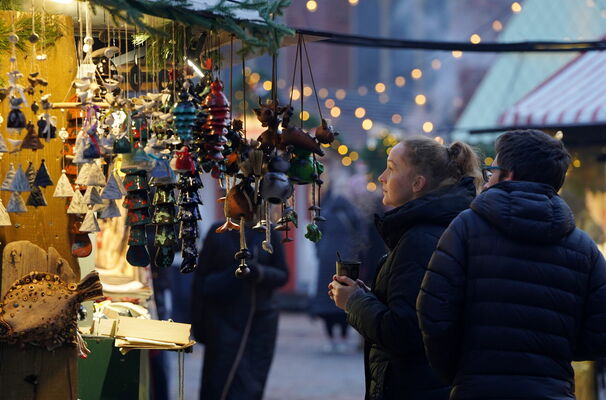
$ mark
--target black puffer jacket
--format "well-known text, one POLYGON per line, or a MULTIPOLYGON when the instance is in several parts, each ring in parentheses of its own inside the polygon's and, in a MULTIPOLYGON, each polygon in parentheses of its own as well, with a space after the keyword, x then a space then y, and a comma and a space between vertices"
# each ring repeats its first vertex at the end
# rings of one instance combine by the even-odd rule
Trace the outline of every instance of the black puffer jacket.
POLYGON ((573 216, 568 206, 548 185, 518 181, 506 181, 496 185, 479 196, 466 211, 453 221, 442 237, 425 276, 417 305, 421 328, 429 360, 434 369, 454 385, 450 399, 574 399, 574 385, 571 360, 584 360, 606 355, 606 263, 589 236, 575 227, 573 216))
POLYGON ((444 400, 448 398, 449 387, 442 383, 430 368, 425 355, 415 309, 416 300, 425 269, 443 231, 454 217, 468 207, 475 194, 472 178, 465 178, 457 185, 445 187, 388 212, 383 219, 377 220, 377 226, 389 249, 389 253, 378 270, 370 293, 353 296, 347 305, 349 322, 365 338, 366 399, 444 400))

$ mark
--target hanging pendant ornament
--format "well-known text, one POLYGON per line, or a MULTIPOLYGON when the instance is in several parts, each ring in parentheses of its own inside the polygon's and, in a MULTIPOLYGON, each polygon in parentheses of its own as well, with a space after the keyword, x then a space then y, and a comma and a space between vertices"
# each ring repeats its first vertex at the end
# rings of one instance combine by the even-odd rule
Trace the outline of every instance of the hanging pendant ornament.
POLYGON ((40 139, 36 130, 34 126, 31 122, 28 122, 26 128, 27 133, 21 145, 21 149, 30 149, 34 151, 45 148, 40 139))
POLYGON ((81 226, 80 226, 79 230, 82 232, 100 232, 100 230, 97 219, 95 213, 92 209, 89 209, 86 214, 81 226))
POLYGON ((84 214, 88 211, 88 206, 84 203, 82 194, 77 185, 76 187, 69 206, 67 210, 67 214, 84 214))
POLYGON ((8 170, 0 188, 0 190, 6 191, 10 191, 11 184, 16 175, 16 171, 13 163, 10 163, 9 170, 8 170))
POLYGON ((196 107, 193 102, 189 100, 189 95, 188 91, 190 84, 186 81, 183 85, 183 89, 179 94, 179 102, 176 103, 172 111, 174 118, 174 123, 177 134, 183 143, 193 140, 192 130, 195 124, 196 118, 196 107))
POLYGON ((27 192, 31 191, 31 187, 25 174, 22 169, 21 165, 19 165, 16 172, 14 177, 11 182, 9 189, 9 191, 16 192, 27 192))
POLYGON ((252 259, 252 256, 246 245, 245 230, 244 228, 245 224, 245 218, 241 216, 240 221, 241 230, 240 228, 240 249, 235 255, 235 259, 239 261, 239 265, 235 272, 236 278, 241 279, 245 278, 250 272, 250 269, 245 261, 252 259))
POLYGON ((109 200, 107 205, 101 210, 101 214, 99 218, 104 219, 119 217, 121 216, 121 212, 115 200, 111 199, 112 200, 109 200))
MULTIPOLYGON (((0 135, 0 153, 8 153, 9 151, 8 147, 4 138, 1 133, 0 135)), ((0 124, 2 123, 1 116, 0 117, 0 124)))
POLYGON ((65 170, 62 170, 62 173, 58 181, 53 194, 53 197, 65 198, 74 196, 74 191, 67 175, 65 170))
POLYGON ((16 61, 16 45, 20 38, 14 33, 14 23, 13 25, 13 32, 8 36, 8 40, 11 46, 11 54, 10 61, 12 70, 8 72, 9 80, 8 92, 11 111, 9 113, 7 120, 7 128, 10 133, 20 133, 21 130, 25 128, 26 124, 25 116, 20 109, 21 105, 25 104, 27 107, 27 102, 25 96, 23 86, 18 83, 18 81, 23 75, 17 70, 16 61))
POLYGON ((53 184, 53 183, 48 172, 45 162, 45 160, 43 159, 39 168, 36 174, 35 179, 33 184, 36 186, 42 187, 46 187, 54 185, 53 184))
POLYGON ((80 169, 76 178, 75 183, 78 185, 82 185, 82 186, 86 185, 91 169, 93 163, 86 163, 81 165, 80 169))
POLYGON ((11 224, 10 216, 9 215, 6 208, 4 206, 1 199, 0 200, 0 226, 10 226, 11 224))
POLYGON ((36 207, 36 208, 40 206, 47 206, 48 204, 41 190, 38 186, 32 186, 32 189, 29 195, 26 203, 27 205, 36 207))
POLYGON ((90 165, 87 177, 84 184, 88 186, 98 186, 102 187, 106 185, 106 180, 100 165, 93 161, 90 165))
POLYGON ((92 186, 88 186, 83 197, 82 201, 87 205, 94 205, 103 204, 103 200, 99 194, 98 190, 96 187, 92 186))
POLYGON ((10 197, 9 202, 7 206, 7 212, 12 213, 22 213, 27 212, 27 208, 24 201, 21 196, 18 192, 13 192, 10 197))
POLYGON ((105 199, 114 200, 121 199, 127 193, 123 186, 121 180, 119 176, 117 176, 115 172, 110 172, 106 185, 101 193, 101 198, 105 199))

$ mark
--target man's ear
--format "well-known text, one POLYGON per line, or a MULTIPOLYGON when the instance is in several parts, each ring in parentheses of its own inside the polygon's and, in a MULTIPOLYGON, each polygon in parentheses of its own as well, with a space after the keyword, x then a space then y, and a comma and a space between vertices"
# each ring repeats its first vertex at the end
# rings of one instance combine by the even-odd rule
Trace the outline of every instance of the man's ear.
POLYGON ((413 180, 413 186, 412 184, 413 193, 419 193, 423 191, 425 189, 427 182, 426 178, 422 175, 416 175, 413 180))
POLYGON ((501 180, 504 181, 508 181, 515 180, 514 176, 514 172, 512 171, 507 171, 507 174, 503 175, 501 180))

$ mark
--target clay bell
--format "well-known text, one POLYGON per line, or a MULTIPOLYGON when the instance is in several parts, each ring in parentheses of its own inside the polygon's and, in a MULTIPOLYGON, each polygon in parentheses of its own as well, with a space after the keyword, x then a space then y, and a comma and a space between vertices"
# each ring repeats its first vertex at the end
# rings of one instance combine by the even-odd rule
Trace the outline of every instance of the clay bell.
POLYGON ((145 208, 128 210, 125 224, 128 226, 145 225, 151 223, 151 217, 149 213, 149 208, 147 207, 145 208))
POLYGON ((174 260, 175 252, 174 248, 171 246, 157 246, 156 253, 154 257, 154 262, 155 266, 163 268, 169 268, 172 264, 174 260))
POLYGON ((185 205, 180 207, 177 217, 180 221, 192 221, 200 220, 201 216, 197 204, 193 204, 191 205, 185 205))
POLYGON ((252 219, 254 215, 253 198, 254 200, 254 191, 250 185, 244 182, 242 182, 231 188, 227 194, 225 201, 225 216, 229 218, 234 218, 239 219, 243 217, 248 220, 252 219))
POLYGON ((324 166, 319 162, 313 159, 313 158, 309 152, 299 152, 296 157, 291 158, 290 167, 288 175, 291 180, 297 184, 308 184, 316 181, 324 170, 324 166))
POLYGON ((164 204, 155 206, 154 214, 152 218, 152 224, 171 224, 176 222, 175 217, 175 210, 173 204, 164 204))
POLYGON ((289 170, 290 166, 289 162, 287 161, 283 158, 279 156, 272 157, 268 164, 268 170, 271 172, 280 172, 285 173, 289 170))
POLYGON ((126 174, 126 175, 123 181, 124 188, 129 192, 133 191, 142 190, 149 190, 149 187, 147 179, 146 172, 144 171, 138 171, 140 172, 126 174))
POLYGON ((131 226, 129 234, 128 243, 129 246, 141 246, 146 245, 146 233, 144 225, 134 225, 136 226, 131 226))
POLYGON ((260 186, 260 193, 263 198, 270 203, 275 204, 280 204, 286 202, 289 197, 293 194, 293 186, 287 176, 287 175, 281 172, 267 172, 262 178, 260 186))
POLYGON ((171 224, 165 224, 156 226, 156 230, 154 240, 154 244, 157 246, 172 246, 176 244, 176 236, 174 226, 171 224))
POLYGON ((138 209, 146 207, 149 207, 149 203, 148 192, 144 190, 140 190, 134 191, 128 193, 123 202, 122 206, 127 209, 138 209))
POLYGON ((153 205, 169 204, 173 204, 177 201, 174 194, 173 185, 167 186, 158 186, 154 194, 153 201, 153 205))
POLYGON ((178 182, 177 187, 182 190, 188 188, 199 188, 203 187, 201 179, 198 173, 185 173, 181 174, 178 182))
POLYGON ((179 192, 178 200, 178 204, 181 205, 198 204, 202 204, 197 190, 183 190, 179 192))
POLYGON ((194 239, 198 237, 198 230, 197 221, 193 220, 185 220, 180 222, 179 231, 179 239, 194 239))
POLYGON ((210 108, 229 107, 229 102, 227 98, 223 92, 224 87, 221 81, 215 79, 210 85, 211 92, 205 97, 203 104, 206 107, 210 108))

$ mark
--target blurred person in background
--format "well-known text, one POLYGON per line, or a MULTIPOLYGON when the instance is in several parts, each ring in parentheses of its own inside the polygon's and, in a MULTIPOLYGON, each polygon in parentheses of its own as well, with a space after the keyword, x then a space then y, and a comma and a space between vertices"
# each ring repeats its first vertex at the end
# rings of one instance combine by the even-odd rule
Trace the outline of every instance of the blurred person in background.
POLYGON ((370 289, 360 280, 354 281, 346 276, 335 276, 329 286, 329 295, 338 307, 347 311, 348 321, 365 339, 364 357, 366 384, 366 400, 406 399, 411 400, 445 400, 449 398, 450 387, 440 380, 427 361, 418 324, 415 305, 426 267, 442 233, 453 219, 471 203, 482 180, 478 158, 472 148, 459 141, 447 147, 427 137, 418 136, 405 139, 394 147, 389 154, 386 168, 379 178, 382 185, 383 203, 394 208, 377 219, 377 227, 389 250, 380 263, 370 289))
POLYGON ((246 243, 254 258, 247 262, 251 272, 243 279, 235 278, 235 271, 239 263, 233 256, 240 248, 238 231, 229 231, 221 234, 214 232, 224 221, 212 225, 205 238, 195 273, 192 294, 192 320, 195 339, 204 345, 204 354, 200 400, 261 400, 272 361, 276 341, 278 321, 278 310, 273 299, 275 291, 288 281, 288 271, 280 233, 272 230, 271 235, 272 255, 261 248, 266 234, 246 227, 246 243))
POLYGON ((322 214, 327 220, 316 222, 322 233, 322 238, 316 245, 316 253, 318 261, 318 269, 315 294, 311 299, 309 310, 312 316, 322 318, 328 342, 322 349, 326 352, 345 352, 349 351, 348 334, 348 325, 345 312, 336 306, 325 294, 325 286, 335 273, 336 267, 335 263, 337 251, 344 260, 360 261, 365 250, 366 228, 357 209, 342 194, 346 189, 349 179, 347 171, 341 166, 340 157, 330 150, 322 160, 326 170, 322 175, 323 182, 321 196, 321 202, 322 214))

